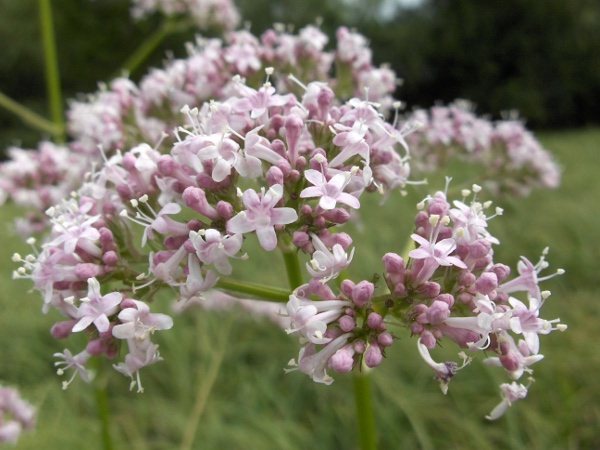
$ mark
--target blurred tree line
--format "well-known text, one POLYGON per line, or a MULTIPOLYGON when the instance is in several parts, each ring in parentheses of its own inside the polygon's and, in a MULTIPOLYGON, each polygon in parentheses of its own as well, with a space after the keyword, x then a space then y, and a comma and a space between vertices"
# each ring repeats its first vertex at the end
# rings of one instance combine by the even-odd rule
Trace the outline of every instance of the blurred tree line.
MULTIPOLYGON (((340 25, 354 27, 370 38, 375 62, 389 63, 404 81, 396 95, 410 106, 429 106, 438 101, 446 103, 456 98, 470 99, 476 104, 478 113, 489 113, 497 119, 501 111, 516 109, 535 128, 554 128, 578 126, 600 122, 600 5, 597 0, 505 0, 501 2, 483 2, 476 0, 425 0, 408 9, 399 0, 304 0, 300 3, 281 0, 236 0, 243 16, 255 34, 259 34, 276 22, 292 24, 297 28, 315 21, 317 16, 322 18, 321 28, 331 36, 340 25)), ((95 91, 98 81, 108 80, 127 58, 161 22, 160 16, 134 23, 129 14, 130 1, 125 0, 63 0, 53 3, 53 8, 63 89, 66 96, 72 98, 79 93, 95 91)), ((0 91, 45 116, 44 72, 36 1, 2 0, 0 4, 0 91)), ((0 147, 4 148, 20 138, 24 145, 33 146, 42 137, 40 133, 33 133, 8 112, 0 109, 0 147)), ((166 52, 171 51, 176 56, 184 56, 184 42, 193 39, 193 31, 172 35, 155 51, 146 66, 160 66, 166 52)), ((141 69, 131 77, 137 80, 146 70, 141 69)))

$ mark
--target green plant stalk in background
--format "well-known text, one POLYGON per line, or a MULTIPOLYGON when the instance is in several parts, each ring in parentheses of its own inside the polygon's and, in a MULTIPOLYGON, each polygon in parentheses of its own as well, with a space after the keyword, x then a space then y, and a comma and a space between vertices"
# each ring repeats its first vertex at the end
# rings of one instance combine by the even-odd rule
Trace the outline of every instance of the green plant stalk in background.
POLYGON ((113 74, 112 79, 122 76, 128 76, 135 72, 169 35, 180 32, 184 32, 193 26, 193 22, 184 20, 174 21, 176 20, 165 20, 157 30, 145 39, 142 43, 129 57, 118 71, 113 74))
POLYGON ((0 92, 0 107, 1 107, 14 114, 26 123, 34 128, 58 138, 64 134, 64 127, 62 127, 58 124, 52 122, 0 92))
POLYGON ((56 142, 60 143, 64 143, 66 138, 62 95, 59 70, 56 47, 54 29, 51 6, 50 0, 39 0, 39 8, 42 42, 44 53, 48 106, 50 111, 51 121, 55 124, 59 131, 54 136, 56 142))

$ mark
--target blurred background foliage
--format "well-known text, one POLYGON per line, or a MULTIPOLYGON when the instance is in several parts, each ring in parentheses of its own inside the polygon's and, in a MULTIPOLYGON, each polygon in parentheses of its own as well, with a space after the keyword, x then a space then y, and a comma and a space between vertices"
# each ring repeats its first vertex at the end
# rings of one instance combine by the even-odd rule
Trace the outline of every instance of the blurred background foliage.
MULTIPOLYGON (((317 15, 323 19, 322 29, 331 36, 340 25, 355 27, 371 39, 375 63, 389 63, 404 81, 396 96, 413 106, 429 107, 435 102, 447 103, 457 98, 465 98, 475 102, 478 113, 498 118, 503 110, 518 110, 532 128, 564 128, 600 122, 600 4, 594 0, 507 0, 500 2, 482 2, 475 0, 304 0, 300 2, 288 2, 284 0, 237 0, 242 16, 253 32, 259 34, 276 22, 291 24, 297 28, 315 22, 317 15)), ((62 84, 66 98, 94 91, 99 81, 107 80, 152 31, 158 28, 162 20, 158 15, 135 23, 129 16, 130 1, 122 0, 63 0, 53 3, 62 84)), ((4 0, 0 4, 0 41, 2 45, 0 64, 0 91, 45 116, 44 77, 36 1, 4 0)), ((0 113, 0 149, 19 142, 33 147, 43 135, 31 132, 17 119, 3 109, 0 113)), ((184 43, 193 39, 195 33, 191 30, 170 36, 154 53, 145 66, 131 76, 136 80, 146 72, 147 67, 160 66, 166 55, 185 56, 184 43)))

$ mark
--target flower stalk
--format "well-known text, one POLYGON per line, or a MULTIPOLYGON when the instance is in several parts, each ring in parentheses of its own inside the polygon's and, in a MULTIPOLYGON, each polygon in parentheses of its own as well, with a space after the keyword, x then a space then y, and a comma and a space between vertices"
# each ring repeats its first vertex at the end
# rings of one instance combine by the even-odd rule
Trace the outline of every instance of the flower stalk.
POLYGON ((354 377, 354 392, 357 415, 358 429, 358 434, 361 450, 373 450, 377 448, 375 423, 371 390, 371 381, 368 373, 356 373, 354 377))
POLYGON ((51 5, 50 0, 39 0, 40 21, 44 53, 46 76, 47 96, 51 120, 57 128, 57 132, 53 134, 57 142, 61 143, 65 141, 65 130, 62 94, 54 30, 51 5))

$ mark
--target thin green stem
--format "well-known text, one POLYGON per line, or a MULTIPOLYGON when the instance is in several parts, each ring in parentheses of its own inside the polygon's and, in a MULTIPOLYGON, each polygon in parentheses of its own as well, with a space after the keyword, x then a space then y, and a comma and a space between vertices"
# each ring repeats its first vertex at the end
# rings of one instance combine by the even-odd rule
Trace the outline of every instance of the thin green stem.
POLYGON ((54 123, 41 116, 0 92, 0 107, 1 107, 16 115, 26 123, 34 128, 51 135, 58 139, 59 137, 64 135, 64 127, 59 124, 54 123))
POLYGON ((357 415, 359 441, 361 450, 373 450, 377 449, 375 422, 371 394, 371 385, 369 375, 364 373, 356 373, 354 376, 354 390, 357 415))
POLYGON ((290 290, 262 285, 257 283, 247 282, 226 277, 221 277, 216 285, 217 287, 227 291, 231 291, 235 293, 248 295, 257 299, 278 302, 286 302, 289 300, 290 290))
POLYGON ((101 424, 101 433, 104 450, 111 450, 114 448, 110 431, 110 414, 108 402, 108 398, 106 386, 108 380, 104 379, 96 381, 95 388, 97 411, 101 424))
POLYGON ((302 275, 298 258, 296 250, 283 250, 282 252, 284 260, 289 284, 292 291, 303 284, 302 275))
POLYGON ((61 143, 65 141, 65 132, 63 102, 56 46, 51 4, 51 0, 39 0, 39 9, 45 65, 46 81, 48 102, 51 120, 59 129, 60 133, 54 135, 57 142, 61 143))
POLYGON ((161 24, 159 28, 146 38, 142 43, 124 63, 117 73, 114 73, 111 78, 115 78, 123 75, 124 72, 129 75, 135 72, 167 37, 167 36, 176 32, 184 31, 191 27, 191 22, 185 21, 176 22, 171 20, 166 20, 161 24))

